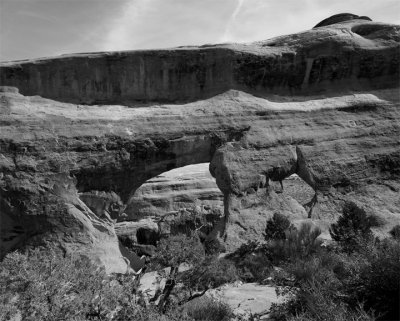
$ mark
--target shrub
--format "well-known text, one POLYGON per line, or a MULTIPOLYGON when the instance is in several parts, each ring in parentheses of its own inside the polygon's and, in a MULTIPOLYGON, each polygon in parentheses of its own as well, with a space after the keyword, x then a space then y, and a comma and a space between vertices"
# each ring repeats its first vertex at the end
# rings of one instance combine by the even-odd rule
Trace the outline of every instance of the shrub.
POLYGON ((337 223, 331 225, 330 232, 332 239, 339 243, 340 246, 347 252, 353 252, 361 248, 361 244, 369 240, 373 239, 371 228, 371 223, 367 216, 365 211, 352 202, 345 202, 343 209, 343 213, 338 219, 337 223))
POLYGON ((124 287, 106 275, 103 270, 94 266, 87 258, 78 256, 63 257, 54 252, 45 253, 44 251, 35 250, 24 254, 16 252, 8 254, 0 264, 0 319, 10 318, 17 313, 20 313, 23 320, 68 320, 98 318, 106 318, 111 320, 117 311, 119 306, 127 306, 127 311, 134 316, 140 307, 131 305, 135 288, 132 278, 126 278, 124 287))
POLYGON ((369 243, 360 252, 346 253, 337 253, 323 249, 308 257, 300 257, 285 263, 282 270, 275 272, 274 279, 277 284, 284 285, 284 293, 289 293, 289 298, 285 304, 276 306, 274 310, 278 320, 374 320, 373 313, 378 316, 376 320, 399 320, 399 304, 398 295, 400 291, 400 244, 397 240, 387 239, 377 243, 369 243), (338 312, 329 319, 329 313, 338 312))
POLYGON ((205 251, 206 254, 209 255, 217 255, 217 254, 225 252, 226 250, 225 246, 217 239, 215 238, 211 239, 206 239, 203 244, 205 251))
POLYGON ((334 321, 376 321, 375 317, 364 310, 364 309, 361 305, 354 309, 351 308, 341 301, 333 300, 326 292, 323 288, 324 285, 314 283, 309 285, 309 287, 297 294, 298 298, 283 305, 273 305, 271 315, 276 321, 321 321, 325 320, 334 321), (291 310, 295 305, 298 309, 296 310, 291 310))
POLYGON ((170 271, 168 276, 162 293, 159 293, 158 307, 160 312, 165 312, 170 302, 170 296, 176 285, 179 266, 183 263, 185 263, 193 266, 199 264, 204 258, 204 249, 199 239, 196 234, 190 236, 182 235, 171 236, 168 238, 162 239, 158 244, 154 260, 162 266, 170 267, 170 271))
POLYGON ((195 320, 204 321, 226 321, 230 320, 233 316, 232 310, 229 305, 225 303, 218 300, 215 300, 209 297, 205 296, 194 300, 186 304, 186 310, 187 314, 195 320))
POLYGON ((219 259, 216 257, 209 257, 200 264, 194 267, 190 270, 183 273, 179 280, 184 283, 187 288, 191 291, 203 291, 208 289, 215 288, 219 286, 224 284, 233 282, 239 279, 238 273, 236 268, 233 263, 229 260, 225 259, 219 259))
POLYGON ((265 231, 265 237, 267 240, 270 239, 284 239, 286 238, 285 231, 291 227, 291 223, 287 217, 283 215, 278 213, 274 213, 273 217, 267 221, 267 225, 265 231))
POLYGON ((354 286, 360 284, 351 280, 360 280, 360 270, 353 269, 359 261, 357 259, 343 267, 343 259, 349 257, 322 250, 310 256, 305 258, 298 258, 285 264, 283 271, 277 272, 274 276, 276 282, 285 286, 281 291, 287 295, 287 301, 282 304, 274 305, 272 316, 277 320, 291 320, 295 321, 312 320, 335 320, 339 321, 352 320, 375 320, 372 315, 368 314, 364 308, 355 301, 349 299, 354 293, 354 286))
POLYGON ((161 239, 158 244, 155 255, 153 260, 157 262, 161 265, 166 267, 170 267, 177 268, 180 264, 184 263, 191 264, 195 264, 199 263, 204 259, 205 255, 203 247, 198 238, 195 234, 188 236, 183 234, 179 235, 176 235, 161 239))
POLYGON ((400 243, 394 240, 386 239, 377 245, 372 257, 368 257, 368 264, 363 267, 360 272, 360 283, 358 287, 357 296, 357 300, 364 302, 367 307, 374 310, 380 315, 383 320, 400 320, 400 313, 399 298, 400 288, 400 243))
POLYGON ((20 319, 29 321, 38 320, 44 321, 63 320, 67 321, 84 320, 103 320, 122 321, 126 320, 149 321, 192 321, 193 319, 179 309, 162 314, 153 307, 146 307, 139 304, 140 295, 137 291, 137 283, 133 275, 115 275, 107 276, 103 269, 97 267, 85 257, 79 256, 70 256, 64 257, 52 251, 47 252, 37 250, 33 250, 26 253, 13 252, 8 254, 0 264, 0 320, 20 319))
POLYGON ((268 245, 268 252, 271 261, 277 263, 281 261, 294 260, 307 257, 318 251, 321 247, 322 241, 317 238, 321 233, 321 229, 314 227, 308 223, 303 223, 298 230, 294 228, 286 231, 286 239, 282 240, 273 240, 268 245))
POLYGON ((389 233, 390 233, 393 238, 397 240, 400 240, 400 226, 399 224, 395 226, 394 226, 389 233))
POLYGON ((227 259, 233 262, 237 270, 238 277, 242 280, 246 282, 261 282, 268 276, 272 266, 269 258, 266 254, 266 250, 265 245, 254 241, 249 242, 244 244, 238 249, 234 252, 227 256, 227 259))

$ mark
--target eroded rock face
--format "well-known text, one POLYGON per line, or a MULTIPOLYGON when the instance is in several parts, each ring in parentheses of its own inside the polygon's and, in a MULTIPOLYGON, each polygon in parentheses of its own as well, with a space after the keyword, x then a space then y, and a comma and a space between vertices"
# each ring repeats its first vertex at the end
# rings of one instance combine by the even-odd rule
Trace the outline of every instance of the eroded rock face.
POLYGON ((89 192, 80 193, 79 197, 97 216, 104 219, 113 220, 118 220, 122 215, 124 211, 125 206, 118 195, 113 192, 89 191, 89 192))
POLYGON ((223 207, 223 196, 209 170, 209 163, 203 163, 201 164, 191 165, 175 169, 162 174, 145 182, 141 187, 136 190, 134 194, 128 201, 125 211, 126 215, 125 220, 137 220, 146 217, 156 217, 160 218, 171 212, 178 212, 183 209, 190 209, 195 208, 200 212, 206 213, 214 208, 219 209, 223 207))
POLYGON ((112 224, 97 217, 79 198, 79 194, 95 191, 115 193, 124 205, 145 181, 171 169, 192 164, 210 162, 210 170, 224 196, 224 217, 212 235, 222 235, 228 245, 234 247, 247 239, 261 236, 267 219, 278 209, 297 220, 313 220, 326 225, 336 218, 345 199, 354 199, 371 212, 380 212, 383 224, 377 228, 379 233, 386 233, 399 217, 400 143, 399 52, 400 26, 360 20, 351 20, 292 35, 246 45, 228 45, 158 51, 88 54, 25 62, 3 63, 0 68, 0 85, 19 87, 21 94, 7 87, 0 94, 0 161, 1 255, 21 245, 48 242, 68 250, 85 253, 107 265, 110 271, 123 271, 124 263, 112 224), (268 182, 281 180, 295 173, 314 189, 318 199, 311 218, 303 207, 273 190, 268 182), (153 101, 186 101, 186 103, 162 104, 158 103, 138 104, 138 100, 153 101), (92 106, 76 103, 97 103, 103 104, 92 106))
POLYGON ((131 240, 132 244, 146 244, 155 245, 159 238, 159 228, 157 224, 153 219, 148 218, 137 221, 131 222, 119 222, 115 224, 115 229, 116 233, 119 237, 123 239, 127 239, 131 240))
MULTIPOLYGON (((230 143, 217 150, 210 166, 212 174, 216 176, 218 185, 225 195, 225 215, 240 232, 233 233, 231 242, 236 243, 260 233, 265 227, 265 220, 259 218, 261 213, 269 217, 279 208, 282 214, 292 213, 291 216, 297 220, 308 219, 305 211, 297 211, 293 208, 287 209, 288 202, 282 204, 282 197, 270 192, 268 186, 261 183, 270 180, 281 180, 295 172, 317 192, 318 206, 313 212, 312 218, 330 223, 336 219, 344 200, 356 198, 362 187, 374 184, 395 183, 399 177, 400 148, 398 139, 399 133, 399 125, 398 92, 382 91, 373 99, 372 94, 353 96, 356 100, 350 102, 346 96, 304 102, 302 112, 265 113, 269 127, 265 127, 264 121, 254 121, 250 130, 240 142, 230 143), (307 108, 313 103, 330 107, 306 112, 307 108), (335 104, 340 102, 351 103, 346 107, 340 107, 335 104), (321 130, 315 135, 315 121, 321 130), (367 100, 356 102, 359 98, 367 100)), ((399 216, 398 196, 388 199, 391 215, 399 216)), ((380 215, 380 210, 367 201, 361 205, 370 209, 372 214, 380 215)), ((383 187, 388 193, 391 187, 383 187)), ((323 225, 323 230, 327 231, 327 226, 323 225)))
POLYGON ((235 89, 259 94, 273 94, 288 95, 299 94, 340 93, 344 91, 384 88, 396 85, 395 75, 399 73, 399 57, 398 52, 399 26, 361 20, 344 21, 358 16, 347 14, 341 19, 328 18, 343 23, 332 25, 322 24, 330 28, 319 28, 293 35, 285 36, 249 44, 235 44, 174 48, 176 49, 69 55, 53 58, 5 63, 1 65, 0 84, 17 87, 23 95, 38 95, 64 102, 94 104, 129 104, 139 101, 184 102, 208 98, 231 89, 235 89), (366 32, 358 33, 352 29, 362 28, 366 32), (371 41, 371 34, 381 34, 371 41))
POLYGON ((76 181, 64 173, 60 174, 44 175, 27 173, 26 175, 14 177, 7 175, 2 176, 0 197, 1 203, 1 256, 5 255, 9 251, 28 243, 32 245, 48 243, 59 247, 67 254, 80 253, 88 256, 105 267, 107 272, 127 273, 130 269, 129 261, 124 260, 120 253, 120 246, 116 240, 116 236, 113 225, 105 220, 100 219, 80 200, 75 186, 76 181))

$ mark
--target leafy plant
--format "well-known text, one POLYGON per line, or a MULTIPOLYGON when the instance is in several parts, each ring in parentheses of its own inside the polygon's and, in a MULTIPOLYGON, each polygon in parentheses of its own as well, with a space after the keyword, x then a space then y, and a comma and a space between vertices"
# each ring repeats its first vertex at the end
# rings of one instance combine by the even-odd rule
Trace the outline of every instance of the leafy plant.
POLYGON ((183 273, 179 280, 181 282, 185 284, 186 288, 188 288, 190 292, 197 291, 205 291, 209 289, 217 287, 224 284, 233 282, 239 279, 238 272, 232 261, 225 259, 219 259, 216 257, 207 257, 202 263, 187 271, 183 273))
POLYGON ((135 286, 132 278, 125 280, 124 285, 119 284, 105 274, 104 270, 94 266, 87 258, 79 256, 71 256, 63 257, 58 253, 41 251, 37 249, 26 253, 15 252, 8 254, 0 264, 0 319, 7 319, 19 313, 23 320, 68 320, 96 318, 114 320, 119 312, 119 307, 124 307, 131 315, 135 315, 137 310, 141 308, 133 303, 135 299, 135 286))
POLYGON ((158 243, 154 261, 158 262, 162 266, 170 267, 170 271, 167 277, 166 283, 162 292, 160 295, 158 306, 161 312, 165 312, 169 301, 169 298, 176 285, 179 266, 184 263, 191 265, 198 265, 205 257, 204 249, 196 234, 188 236, 181 234, 162 239, 158 243))
POLYGON ((90 260, 83 256, 75 255, 65 257, 61 254, 48 249, 36 249, 23 253, 17 252, 9 253, 0 263, 0 320, 7 320, 20 319, 29 321, 38 320, 48 321, 59 320, 71 321, 82 320, 99 320, 122 321, 128 320, 143 321, 194 321, 183 309, 172 309, 164 314, 153 306, 145 306, 137 287, 138 283, 136 278, 132 275, 106 275, 103 269, 95 266, 90 260))
POLYGON ((317 227, 313 227, 310 223, 303 223, 299 229, 292 228, 286 231, 284 240, 272 240, 268 245, 268 252, 271 261, 277 263, 280 261, 294 260, 307 257, 317 252, 321 247, 322 241, 317 237, 321 234, 321 230, 317 227))
POLYGON ((368 264, 364 265, 360 272, 360 282, 358 286, 357 297, 359 301, 365 302, 366 306, 380 314, 382 319, 387 320, 400 320, 400 304, 399 300, 400 288, 400 242, 390 239, 386 239, 376 245, 375 249, 367 258, 368 264))
POLYGON ((372 240, 373 238, 372 232, 370 228, 371 227, 371 223, 364 210, 360 208, 353 202, 345 202, 343 209, 343 213, 338 219, 337 223, 331 225, 330 232, 332 239, 339 243, 340 246, 347 252, 352 252, 358 250, 365 241, 372 240))
POLYGON ((234 263, 237 271, 238 277, 242 280, 246 282, 261 282, 268 276, 270 271, 272 267, 271 261, 266 251, 267 251, 266 245, 255 241, 250 241, 240 246, 241 247, 234 252, 228 255, 226 259, 234 263))
POLYGON ((278 213, 274 213, 273 217, 267 221, 267 225, 265 231, 265 239, 285 239, 286 237, 285 232, 291 227, 291 223, 287 217, 283 215, 278 213))
POLYGON ((205 296, 187 303, 186 307, 187 314, 195 320, 202 321, 229 321, 233 316, 232 310, 229 305, 225 303, 218 300, 215 300, 209 297, 205 296))
POLYGON ((400 240, 400 224, 398 224, 392 228, 390 232, 389 232, 394 239, 399 240, 400 240))
POLYGON ((206 254, 209 255, 217 255, 217 254, 225 252, 226 250, 225 246, 217 239, 216 238, 212 238, 210 239, 206 239, 203 244, 205 251, 206 254))

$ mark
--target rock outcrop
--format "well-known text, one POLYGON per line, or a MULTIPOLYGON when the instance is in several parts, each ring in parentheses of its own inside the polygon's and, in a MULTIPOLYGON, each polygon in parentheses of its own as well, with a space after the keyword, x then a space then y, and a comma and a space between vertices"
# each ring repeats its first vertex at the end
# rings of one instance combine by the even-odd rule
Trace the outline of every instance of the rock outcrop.
POLYGON ((103 262, 109 271, 126 271, 126 262, 120 251, 112 223, 98 217, 78 196, 95 191, 117 194, 123 207, 145 181, 171 169, 192 164, 210 162, 210 170, 224 196, 224 218, 210 237, 220 235, 230 248, 262 234, 266 219, 278 210, 298 220, 312 220, 323 225, 335 220, 345 199, 354 199, 370 213, 381 217, 381 225, 376 228, 376 233, 385 233, 398 221, 400 213, 400 123, 399 68, 400 26, 356 19, 252 44, 233 44, 154 51, 84 54, 28 61, 2 63, 0 67, 0 85, 5 86, 1 92, 0 165, 1 255, 17 247, 46 242, 70 251, 84 253, 103 262), (317 201, 309 219, 305 209, 271 188, 269 181, 279 181, 295 173, 314 189, 317 201))
POLYGON ((322 27, 346 21, 358 19, 372 21, 369 17, 363 16, 359 16, 349 13, 340 13, 342 14, 337 14, 323 20, 317 24, 314 28, 322 27))
POLYGON ((118 220, 122 215, 124 211, 125 207, 121 200, 119 196, 113 192, 91 191, 90 192, 80 193, 79 198, 100 218, 111 220, 118 220))
POLYGON ((135 51, 106 53, 88 53, 33 60, 3 63, 1 67, 0 81, 2 85, 18 87, 22 95, 37 95, 59 101, 82 104, 118 104, 129 105, 135 102, 184 102, 208 98, 232 89, 263 95, 277 94, 282 95, 296 95, 329 94, 371 89, 386 88, 397 84, 396 76, 399 72, 399 58, 398 54, 399 26, 357 19, 346 21, 342 19, 354 19, 355 15, 349 14, 341 19, 329 18, 330 24, 320 22, 327 28, 318 28, 293 35, 285 36, 249 44, 232 44, 195 47, 184 47, 162 50, 135 51), (331 25, 332 21, 340 23, 331 25))

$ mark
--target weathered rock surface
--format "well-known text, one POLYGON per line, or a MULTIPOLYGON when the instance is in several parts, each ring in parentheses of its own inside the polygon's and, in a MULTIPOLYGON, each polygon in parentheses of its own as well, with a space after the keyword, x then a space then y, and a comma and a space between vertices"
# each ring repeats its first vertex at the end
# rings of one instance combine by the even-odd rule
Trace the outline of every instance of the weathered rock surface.
POLYGON ((134 244, 148 244, 155 245, 159 238, 159 233, 160 235, 158 224, 154 220, 150 218, 146 218, 138 221, 130 222, 119 222, 115 224, 115 231, 117 235, 120 239, 126 239, 130 240, 134 244))
POLYGON ((112 192, 94 191, 80 193, 79 198, 99 217, 104 219, 113 220, 118 220, 123 213, 125 206, 122 202, 120 198, 116 193, 112 192))
POLYGON ((319 23, 315 26, 313 27, 316 28, 326 26, 327 26, 338 23, 351 20, 360 19, 364 20, 373 21, 368 17, 364 16, 360 16, 362 17, 349 13, 340 13, 342 14, 337 14, 325 19, 319 23))
POLYGON ((209 163, 190 165, 169 171, 147 181, 135 191, 134 195, 129 199, 125 211, 126 215, 125 220, 136 220, 146 217, 161 217, 171 212, 177 212, 183 209, 197 208, 199 212, 206 212, 214 208, 218 209, 223 208, 223 196, 209 170, 209 163))
POLYGON ((189 229, 194 230, 197 226, 206 235, 213 228, 213 224, 218 221, 223 213, 223 196, 209 170, 209 163, 200 163, 202 164, 189 165, 166 172, 147 181, 135 191, 134 195, 129 198, 124 213, 119 218, 115 226, 116 232, 120 239, 128 242, 133 246, 137 244, 145 244, 154 245, 161 236, 172 234, 187 233, 189 229))
POLYGON ((318 196, 311 219, 322 224, 335 220, 345 199, 354 199, 371 213, 378 213, 383 221, 377 232, 384 233, 398 221, 400 213, 400 169, 399 26, 356 19, 252 44, 236 44, 167 50, 114 53, 83 54, 31 61, 3 63, 0 67, 0 85, 18 87, 22 94, 7 86, 0 94, 0 171, 1 255, 21 245, 49 242, 70 251, 78 251, 100 260, 111 270, 121 271, 127 268, 118 247, 117 237, 110 222, 96 216, 80 199, 79 194, 97 191, 117 194, 124 205, 145 181, 171 169, 192 164, 210 162, 210 170, 224 196, 224 218, 212 236, 223 234, 226 243, 231 247, 262 234, 267 218, 278 210, 298 220, 308 219, 306 210, 296 202, 286 199, 284 193, 276 193, 268 182, 281 180, 295 173, 311 186, 318 196), (163 104, 154 101, 169 101, 175 104, 163 104), (79 103, 100 104, 89 106, 79 103))
MULTIPOLYGON (((295 95, 330 93, 357 90, 384 88, 396 85, 395 75, 399 73, 399 58, 398 54, 399 26, 357 19, 348 21, 336 21, 342 23, 295 34, 249 44, 233 44, 174 48, 174 49, 105 53, 88 53, 35 60, 2 63, 0 81, 2 85, 18 87, 22 95, 36 95, 66 102, 96 104, 127 104, 137 101, 155 101, 182 102, 208 98, 231 89, 236 89, 261 95, 266 94, 295 95)), ((355 15, 348 15, 349 19, 354 19, 355 15)))
POLYGON ((262 285, 255 283, 243 283, 239 282, 232 284, 227 284, 212 290, 210 290, 205 294, 217 300, 220 300, 227 303, 232 309, 234 314, 238 317, 246 318, 246 320, 252 316, 266 317, 273 303, 282 303, 285 297, 278 297, 276 293, 276 288, 272 286, 262 285))

